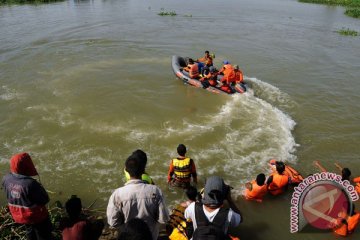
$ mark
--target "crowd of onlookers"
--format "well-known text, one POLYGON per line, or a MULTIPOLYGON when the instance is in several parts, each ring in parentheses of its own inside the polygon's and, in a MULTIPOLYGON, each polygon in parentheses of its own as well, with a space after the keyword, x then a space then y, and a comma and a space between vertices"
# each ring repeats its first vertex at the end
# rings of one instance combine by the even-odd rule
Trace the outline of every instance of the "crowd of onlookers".
MULTIPOLYGON (((243 220, 242 214, 234 202, 231 193, 231 187, 226 184, 221 177, 213 176, 207 178, 203 189, 199 192, 193 185, 197 183, 197 174, 194 160, 186 155, 187 151, 185 145, 179 144, 177 148, 178 157, 171 159, 167 179, 169 185, 182 191, 184 190, 188 199, 177 206, 169 214, 162 191, 154 182, 151 177, 146 171, 147 157, 146 153, 141 150, 134 151, 125 161, 124 173, 126 180, 124 186, 114 190, 109 199, 106 212, 107 222, 110 227, 118 230, 118 240, 133 239, 146 240, 158 239, 161 226, 166 229, 167 239, 178 240, 195 239, 239 239, 228 234, 228 229, 239 225, 243 220)), ((9 210, 15 222, 25 225, 27 238, 31 240, 42 239, 52 239, 52 226, 46 205, 49 201, 49 197, 43 186, 31 176, 39 175, 29 154, 21 153, 13 156, 10 161, 10 173, 3 177, 2 185, 7 197, 9 210)), ((267 179, 264 173, 258 174, 255 180, 247 183, 244 195, 245 199, 261 202, 267 193, 276 196, 285 192, 290 186, 299 184, 304 178, 294 168, 280 161, 273 159, 269 163, 272 173, 267 179)), ((82 214, 82 207, 81 200, 74 195, 64 204, 68 216, 60 221, 60 229, 62 233, 62 238, 66 240, 98 239, 105 224, 101 221, 91 221, 82 214)), ((360 221, 360 214, 354 211, 338 218, 333 227, 336 234, 344 236, 353 232, 360 221)), ((351 170, 338 166, 342 172, 342 180, 350 180, 351 170)), ((355 178, 356 190, 360 192, 360 178, 355 178)), ((318 162, 314 162, 323 171, 327 170, 318 162)))

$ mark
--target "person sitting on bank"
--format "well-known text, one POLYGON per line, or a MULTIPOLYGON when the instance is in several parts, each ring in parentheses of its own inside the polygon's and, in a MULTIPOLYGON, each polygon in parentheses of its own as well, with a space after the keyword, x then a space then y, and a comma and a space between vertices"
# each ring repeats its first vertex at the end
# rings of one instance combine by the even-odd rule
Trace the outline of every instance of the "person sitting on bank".
POLYGON ((60 227, 59 227, 62 232, 62 240, 97 240, 101 236, 102 230, 104 227, 104 223, 100 220, 93 222, 89 221, 86 216, 82 215, 82 206, 81 199, 74 195, 66 202, 65 207, 68 217, 61 219, 60 223, 60 227))
POLYGON ((277 161, 276 162, 276 172, 274 173, 268 178, 267 183, 269 193, 273 195, 278 195, 283 193, 287 190, 290 183, 291 183, 290 178, 284 173, 285 169, 285 165, 283 162, 277 161))
POLYGON ((203 62, 206 66, 211 67, 209 66, 213 66, 213 58, 210 54, 209 51, 206 50, 205 53, 204 57, 197 59, 198 62, 203 62))
POLYGON ((125 223, 135 218, 139 218, 145 221, 152 233, 153 239, 157 239, 159 234, 160 224, 166 224, 169 219, 168 211, 165 202, 163 194, 160 188, 155 185, 147 184, 143 181, 141 179, 144 169, 142 163, 142 161, 138 155, 132 154, 126 159, 125 166, 126 170, 130 175, 130 179, 124 186, 117 189, 110 196, 106 212, 107 216, 107 220, 110 227, 119 229, 123 228, 125 223))
POLYGON ((29 154, 27 153, 20 153, 13 156, 10 161, 10 173, 4 176, 2 183, 6 194, 9 209, 14 222, 25 225, 27 239, 32 240, 53 239, 52 232, 52 225, 46 205, 49 201, 49 197, 43 186, 31 176, 39 175, 29 154))
POLYGON ((169 185, 176 187, 187 188, 190 186, 191 178, 192 178, 194 183, 197 184, 197 174, 195 164, 192 158, 186 157, 186 151, 187 153, 186 146, 183 144, 179 144, 177 148, 177 152, 179 155, 178 157, 171 160, 168 173, 167 180, 169 185))
POLYGON ((231 191, 230 187, 224 183, 223 179, 217 176, 212 176, 207 179, 204 189, 204 195, 201 203, 192 202, 185 210, 185 219, 191 219, 193 230, 193 239, 228 239, 228 229, 231 227, 236 227, 243 221, 240 210, 238 208, 235 204, 231 196, 231 191), (229 208, 224 207, 224 200, 227 200, 229 208))
MULTIPOLYGON (((141 177, 141 179, 145 182, 149 184, 155 184, 151 177, 145 172, 147 161, 147 154, 143 151, 139 149, 135 151, 131 154, 136 156, 140 159, 141 163, 141 167, 142 167, 144 172, 141 177)), ((124 170, 126 182, 130 180, 130 176, 128 172, 127 172, 125 168, 124 169, 124 170)))
POLYGON ((246 199, 249 200, 253 200, 258 202, 262 202, 264 196, 266 195, 267 191, 267 186, 265 183, 266 178, 264 174, 262 173, 261 173, 257 175, 256 180, 252 180, 252 181, 245 184, 246 188, 244 194, 246 199))
POLYGON ((189 77, 193 79, 195 79, 199 78, 200 74, 198 64, 191 58, 188 59, 188 64, 187 66, 183 68, 183 70, 188 72, 189 73, 189 77))
POLYGON ((185 190, 185 193, 188 199, 188 200, 177 205, 172 211, 172 212, 170 216, 170 220, 167 225, 166 227, 168 235, 170 240, 186 240, 188 239, 186 233, 186 220, 184 216, 184 212, 187 207, 193 202, 196 202, 198 198, 199 194, 196 188, 192 186, 191 186, 185 190))

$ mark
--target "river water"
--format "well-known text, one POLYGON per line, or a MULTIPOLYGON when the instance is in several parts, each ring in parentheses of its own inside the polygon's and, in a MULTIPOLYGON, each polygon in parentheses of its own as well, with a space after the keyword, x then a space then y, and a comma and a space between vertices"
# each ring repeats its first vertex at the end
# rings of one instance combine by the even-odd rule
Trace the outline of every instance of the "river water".
MULTIPOLYGON (((205 0, 192 1, 156 0, 97 0, 91 1, 68 1, 46 5, 0 7, 0 176, 8 172, 10 155, 23 151, 29 152, 33 158, 45 187, 51 191, 50 199, 63 201, 73 193, 82 198, 85 206, 95 201, 98 208, 105 208, 112 190, 122 185, 124 161, 133 150, 140 148, 148 153, 148 172, 162 189, 170 206, 181 200, 185 194, 167 188, 166 177, 170 159, 176 156, 176 147, 180 142, 188 146, 188 153, 196 162, 201 187, 207 176, 220 175, 234 188, 234 196, 244 215, 244 222, 237 231, 242 239, 334 239, 331 233, 308 233, 290 234, 289 229, 290 193, 275 199, 268 199, 262 204, 244 201, 241 196, 244 184, 261 172, 269 173, 267 163, 269 158, 277 158, 292 164, 305 175, 317 171, 311 162, 318 159, 331 171, 335 171, 334 161, 351 168, 354 176, 359 176, 360 108, 360 38, 342 36, 335 32, 343 27, 360 31, 360 21, 344 16, 344 8, 300 3, 294 0, 229 0, 225 1, 205 0), (218 67, 224 59, 239 64, 252 88, 247 94, 233 96, 218 95, 182 84, 173 74, 170 63, 172 55, 201 57, 205 49, 216 54, 215 63, 218 67), (178 16, 157 16, 162 8, 166 11, 175 11, 178 16)), ((5 197, 1 194, 0 204, 5 205, 5 197)), ((349 239, 360 237, 358 232, 349 239)))

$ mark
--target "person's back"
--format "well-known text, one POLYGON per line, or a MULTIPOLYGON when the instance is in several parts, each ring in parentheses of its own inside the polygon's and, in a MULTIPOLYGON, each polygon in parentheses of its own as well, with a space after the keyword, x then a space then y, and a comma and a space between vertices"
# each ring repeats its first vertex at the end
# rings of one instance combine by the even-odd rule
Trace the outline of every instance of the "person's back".
POLYGON ((262 202, 263 197, 266 195, 267 191, 267 186, 265 183, 265 175, 263 174, 259 174, 256 179, 247 184, 247 187, 245 191, 245 198, 248 200, 254 200, 260 202, 262 202))
POLYGON ((152 229, 153 239, 157 239, 159 232, 159 224, 164 224, 168 221, 169 217, 162 192, 156 185, 147 184, 140 179, 144 169, 139 165, 139 158, 135 155, 131 155, 126 161, 125 165, 126 167, 126 171, 129 172, 131 179, 122 187, 115 190, 110 197, 107 209, 107 216, 108 222, 111 227, 121 227, 128 221, 135 218, 141 219, 145 221, 150 229, 152 229))
POLYGON ((81 215, 82 211, 82 204, 80 199, 74 195, 65 203, 65 207, 68 217, 61 219, 60 223, 60 227, 59 227, 62 232, 62 240, 96 240, 100 237, 102 230, 104 226, 103 222, 101 220, 95 223, 90 222, 86 217, 81 215))
POLYGON ((226 185, 220 177, 213 176, 207 179, 204 190, 204 198, 202 199, 202 203, 192 203, 185 211, 185 217, 186 219, 190 218, 192 220, 194 233, 193 234, 193 239, 224 239, 224 237, 227 233, 229 227, 236 227, 242 220, 239 210, 232 200, 230 192, 230 187, 226 185), (226 198, 230 208, 224 208, 223 203, 226 198))
POLYGON ((46 205, 49 201, 49 197, 44 188, 41 184, 31 177, 38 175, 38 173, 29 154, 24 153, 13 155, 10 161, 10 173, 4 176, 2 183, 5 191, 8 202, 8 206, 13 219, 16 223, 25 224, 25 227, 28 239, 32 240, 39 239, 49 239, 52 237, 51 233, 52 227, 46 205))
POLYGON ((186 146, 183 144, 179 144, 177 148, 177 151, 179 155, 179 157, 172 159, 170 163, 167 179, 168 182, 171 186, 185 188, 190 187, 191 177, 196 185, 197 181, 197 174, 195 165, 194 160, 190 158, 185 156, 186 154, 186 146))
POLYGON ((276 168, 277 172, 273 173, 267 180, 268 190, 272 195, 277 195, 281 194, 286 191, 290 181, 288 176, 284 174, 285 168, 285 166, 283 162, 276 162, 276 168))
POLYGON ((235 78, 235 82, 238 83, 244 83, 243 74, 241 70, 240 70, 238 65, 234 65, 233 68, 234 68, 235 78))

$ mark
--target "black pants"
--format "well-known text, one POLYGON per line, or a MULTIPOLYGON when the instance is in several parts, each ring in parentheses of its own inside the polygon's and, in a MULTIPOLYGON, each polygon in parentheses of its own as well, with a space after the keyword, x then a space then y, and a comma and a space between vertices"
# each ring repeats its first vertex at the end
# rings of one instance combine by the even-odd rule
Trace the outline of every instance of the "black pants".
POLYGON ((27 239, 30 240, 52 240, 53 238, 51 233, 52 229, 52 225, 50 219, 48 218, 43 221, 39 223, 36 224, 26 225, 25 224, 26 228, 27 239))

